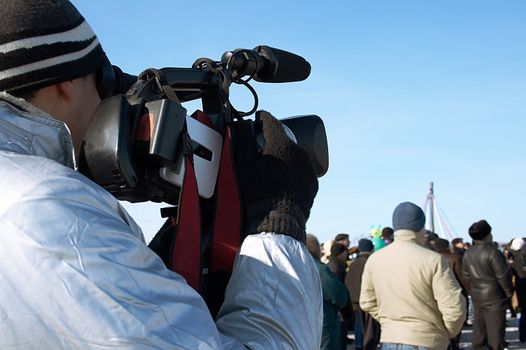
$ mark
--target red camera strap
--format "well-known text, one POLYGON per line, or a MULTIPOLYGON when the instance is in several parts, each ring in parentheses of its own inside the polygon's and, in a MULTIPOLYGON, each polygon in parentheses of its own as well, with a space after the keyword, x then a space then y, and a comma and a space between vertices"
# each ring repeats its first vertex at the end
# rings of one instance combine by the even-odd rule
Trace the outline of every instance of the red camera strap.
MULTIPOLYGON (((233 160, 230 128, 227 127, 224 137, 215 195, 215 210, 212 228, 212 241, 211 272, 220 271, 231 273, 235 257, 241 243, 241 212, 240 197, 233 160)), ((198 291, 200 286, 201 252, 201 236, 202 230, 200 208, 200 201, 194 167, 191 153, 185 155, 185 172, 178 210, 178 214, 173 223, 175 227, 175 239, 172 245, 170 268, 174 271, 182 275, 193 288, 198 291)), ((196 112, 192 116, 200 122, 210 127, 214 127, 208 116, 202 112, 196 112)))
POLYGON ((185 155, 185 174, 181 191, 177 218, 174 218, 175 232, 175 239, 172 245, 172 249, 170 263, 170 269, 180 274, 185 278, 189 285, 198 291, 200 284, 200 260, 201 254, 200 250, 201 240, 201 220, 199 198, 197 183, 191 153, 185 155))
POLYGON ((231 135, 230 128, 227 127, 223 143, 216 195, 216 202, 214 223, 213 230, 213 238, 211 268, 212 272, 218 270, 223 270, 231 272, 234 260, 241 241, 241 215, 240 198, 236 175, 235 173, 231 145, 231 135))

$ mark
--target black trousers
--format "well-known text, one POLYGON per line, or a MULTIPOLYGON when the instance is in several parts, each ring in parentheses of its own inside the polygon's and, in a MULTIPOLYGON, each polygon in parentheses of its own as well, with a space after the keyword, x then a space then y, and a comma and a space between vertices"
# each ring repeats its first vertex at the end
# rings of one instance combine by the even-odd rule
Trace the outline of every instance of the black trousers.
POLYGON ((477 307, 476 305, 473 305, 474 315, 472 349, 475 350, 485 350, 487 348, 491 350, 501 350, 505 348, 505 318, 506 310, 489 310, 477 307))
MULTIPOLYGON (((447 349, 450 350, 459 350, 460 348, 460 341, 462 332, 460 331, 456 336, 451 339, 449 345, 447 349)), ((469 307, 468 302, 469 304, 469 298, 465 295, 463 294, 464 297, 466 302, 466 316, 467 314, 466 322, 469 316, 469 307)))
POLYGON ((369 314, 360 310, 361 311, 362 321, 363 344, 362 350, 376 350, 378 345, 380 341, 381 333, 381 328, 379 323, 369 314))

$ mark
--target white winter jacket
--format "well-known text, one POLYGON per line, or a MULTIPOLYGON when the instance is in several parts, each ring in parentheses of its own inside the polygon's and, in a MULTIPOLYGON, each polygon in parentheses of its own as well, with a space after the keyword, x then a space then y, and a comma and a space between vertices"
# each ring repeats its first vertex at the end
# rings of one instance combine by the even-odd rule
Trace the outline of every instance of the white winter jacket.
POLYGON ((0 255, 2 262, 0 269, 0 349, 233 349, 319 349, 322 325, 322 293, 316 266, 304 246, 288 236, 269 233, 251 236, 245 240, 237 257, 225 300, 217 321, 213 321, 203 300, 179 275, 166 269, 161 260, 145 244, 141 230, 113 196, 75 170, 71 136, 65 125, 22 101, 2 93, 0 105, 0 255))

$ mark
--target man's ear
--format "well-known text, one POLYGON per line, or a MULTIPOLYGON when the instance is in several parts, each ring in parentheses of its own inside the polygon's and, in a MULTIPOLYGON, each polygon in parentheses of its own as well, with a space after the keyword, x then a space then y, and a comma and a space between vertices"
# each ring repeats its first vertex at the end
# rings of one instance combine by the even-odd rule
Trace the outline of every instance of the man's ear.
POLYGON ((74 80, 70 80, 55 84, 58 93, 60 97, 65 99, 67 100, 71 100, 74 94, 75 82, 74 80))

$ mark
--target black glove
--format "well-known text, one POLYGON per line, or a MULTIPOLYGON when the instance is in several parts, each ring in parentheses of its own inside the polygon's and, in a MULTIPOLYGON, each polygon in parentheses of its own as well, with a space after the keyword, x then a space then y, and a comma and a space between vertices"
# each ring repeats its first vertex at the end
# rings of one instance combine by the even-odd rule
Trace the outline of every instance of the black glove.
POLYGON ((233 137, 237 171, 244 211, 245 233, 250 234, 265 232, 273 232, 288 235, 304 243, 306 238, 305 227, 318 187, 318 183, 314 168, 308 154, 288 137, 280 122, 266 111, 258 111, 256 115, 256 122, 244 121, 235 123, 234 133, 233 137), (254 125, 256 130, 260 128, 263 135, 264 143, 262 151, 258 150, 258 146, 254 137, 254 125))

